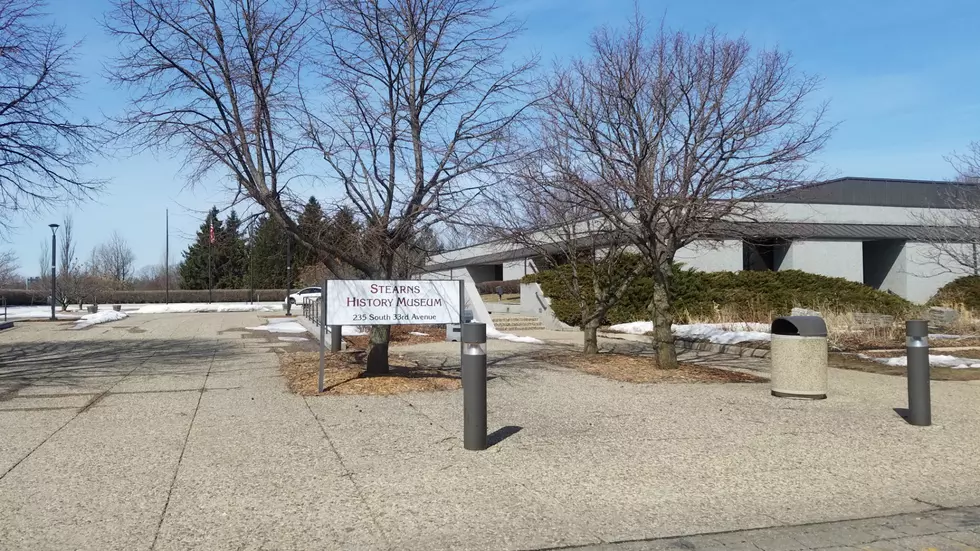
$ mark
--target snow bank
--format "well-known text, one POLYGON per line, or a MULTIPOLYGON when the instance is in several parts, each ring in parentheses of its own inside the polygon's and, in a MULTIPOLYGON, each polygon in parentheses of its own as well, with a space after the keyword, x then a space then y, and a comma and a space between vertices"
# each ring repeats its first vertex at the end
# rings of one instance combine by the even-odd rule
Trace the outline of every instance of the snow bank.
MULTIPOLYGON (((51 310, 50 306, 9 306, 7 310, 7 320, 30 319, 49 319, 51 314, 51 310)), ((61 319, 78 319, 80 312, 71 308, 66 312, 62 312, 60 306, 56 306, 56 318, 61 319)), ((3 320, 3 309, 0 307, 0 320, 3 320)))
POLYGON ((426 333, 420 332, 416 332, 412 331, 414 332, 409 332, 409 335, 418 336, 428 336, 428 334, 426 333))
POLYGON ((84 315, 76 322, 74 328, 77 329, 82 329, 93 325, 126 319, 129 315, 124 312, 119 312, 112 310, 105 311, 84 315))
POLYGON ((144 314, 177 313, 227 312, 251 312, 255 311, 266 312, 282 311, 282 305, 279 303, 256 303, 252 304, 238 303, 186 303, 184 304, 153 304, 141 306, 135 313, 144 314))
MULTIPOLYGON (((980 360, 968 358, 964 358, 948 355, 929 355, 929 362, 931 367, 947 367, 955 369, 980 368, 980 360)), ((860 357, 886 364, 890 366, 903 367, 907 366, 907 356, 884 358, 873 357, 862 354, 859 354, 860 357)))
POLYGON ((299 323, 291 318, 271 318, 266 325, 255 327, 247 327, 246 329, 254 331, 267 331, 271 333, 307 333, 306 328, 299 323))
MULTIPOLYGON (((728 324, 676 324, 672 326, 672 331, 676 337, 691 339, 704 340, 719 344, 728 344, 746 342, 770 341, 770 325, 761 323, 730 323, 728 324)), ((654 331, 653 323, 649 321, 641 321, 614 325, 608 328, 612 331, 637 335, 641 335, 654 331)))
POLYGON ((495 329, 487 328, 487 338, 508 341, 517 343, 534 344, 545 344, 540 340, 532 337, 522 336, 518 336, 511 334, 503 333, 495 329))

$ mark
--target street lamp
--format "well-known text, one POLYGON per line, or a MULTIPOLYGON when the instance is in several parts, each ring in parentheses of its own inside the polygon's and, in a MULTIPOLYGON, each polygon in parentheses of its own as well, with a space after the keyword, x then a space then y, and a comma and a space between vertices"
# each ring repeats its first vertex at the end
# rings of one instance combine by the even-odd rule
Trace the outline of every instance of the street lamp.
POLYGON ((56 258, 57 254, 56 241, 56 234, 59 224, 53 223, 48 225, 50 226, 52 233, 51 258, 51 321, 56 321, 56 317, 55 306, 57 293, 56 292, 56 258))

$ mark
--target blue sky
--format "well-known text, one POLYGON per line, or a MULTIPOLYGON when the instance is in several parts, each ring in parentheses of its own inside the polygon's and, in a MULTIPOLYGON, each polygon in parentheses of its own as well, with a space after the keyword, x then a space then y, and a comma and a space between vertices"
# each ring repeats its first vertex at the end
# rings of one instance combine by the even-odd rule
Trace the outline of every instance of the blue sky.
MULTIPOLYGON (((744 35, 755 47, 775 47, 792 52, 798 70, 818 75, 824 80, 818 98, 830 100, 829 119, 840 124, 828 145, 816 160, 828 176, 859 176, 938 179, 954 174, 944 157, 980 138, 980 39, 974 25, 980 18, 980 3, 973 0, 861 0, 812 2, 799 0, 639 0, 639 11, 654 24, 663 20, 668 27, 697 33, 712 25, 728 35, 744 35)), ((74 209, 79 256, 86 258, 91 248, 108 239, 114 229, 123 232, 136 253, 138 267, 163 262, 165 209, 170 209, 171 259, 177 261, 210 205, 226 206, 229 198, 217 181, 187 188, 179 157, 166 153, 96 160, 88 170, 94 176, 111 180, 103 195, 74 209)), ((538 52, 545 63, 587 53, 588 34, 599 25, 623 26, 634 10, 633 0, 501 0, 500 6, 525 21, 526 33, 513 45, 515 53, 538 52)), ((114 52, 115 43, 104 35, 98 21, 109 3, 103 0, 50 0, 50 12, 73 40, 82 40, 79 71, 89 79, 75 110, 92 117, 120 110, 126 94, 113 89, 102 77, 102 66, 114 52)), ((47 224, 61 219, 62 209, 13 221, 19 226, 0 249, 11 248, 19 256, 23 274, 33 275, 39 271, 38 248, 42 239, 51 239, 47 224)))

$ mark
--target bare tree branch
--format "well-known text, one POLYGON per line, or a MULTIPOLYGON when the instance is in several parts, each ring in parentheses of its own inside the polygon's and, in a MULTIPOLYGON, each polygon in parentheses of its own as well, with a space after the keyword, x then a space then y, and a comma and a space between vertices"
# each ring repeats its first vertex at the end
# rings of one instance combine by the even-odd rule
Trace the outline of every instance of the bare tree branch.
POLYGON ((85 119, 73 119, 68 103, 75 97, 83 79, 70 68, 75 62, 76 44, 66 44, 63 30, 47 22, 42 11, 45 4, 39 0, 0 0, 0 215, 0 230, 8 227, 9 213, 21 210, 31 211, 43 206, 65 201, 85 198, 102 187, 101 181, 84 177, 80 171, 95 148, 98 129, 85 119))

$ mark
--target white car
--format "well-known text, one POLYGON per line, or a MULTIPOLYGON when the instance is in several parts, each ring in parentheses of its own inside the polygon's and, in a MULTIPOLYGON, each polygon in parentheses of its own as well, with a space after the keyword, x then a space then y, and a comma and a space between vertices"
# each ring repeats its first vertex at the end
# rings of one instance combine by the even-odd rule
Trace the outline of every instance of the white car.
POLYGON ((315 299, 321 296, 321 287, 308 287, 287 296, 289 304, 303 304, 304 299, 307 298, 315 299))

